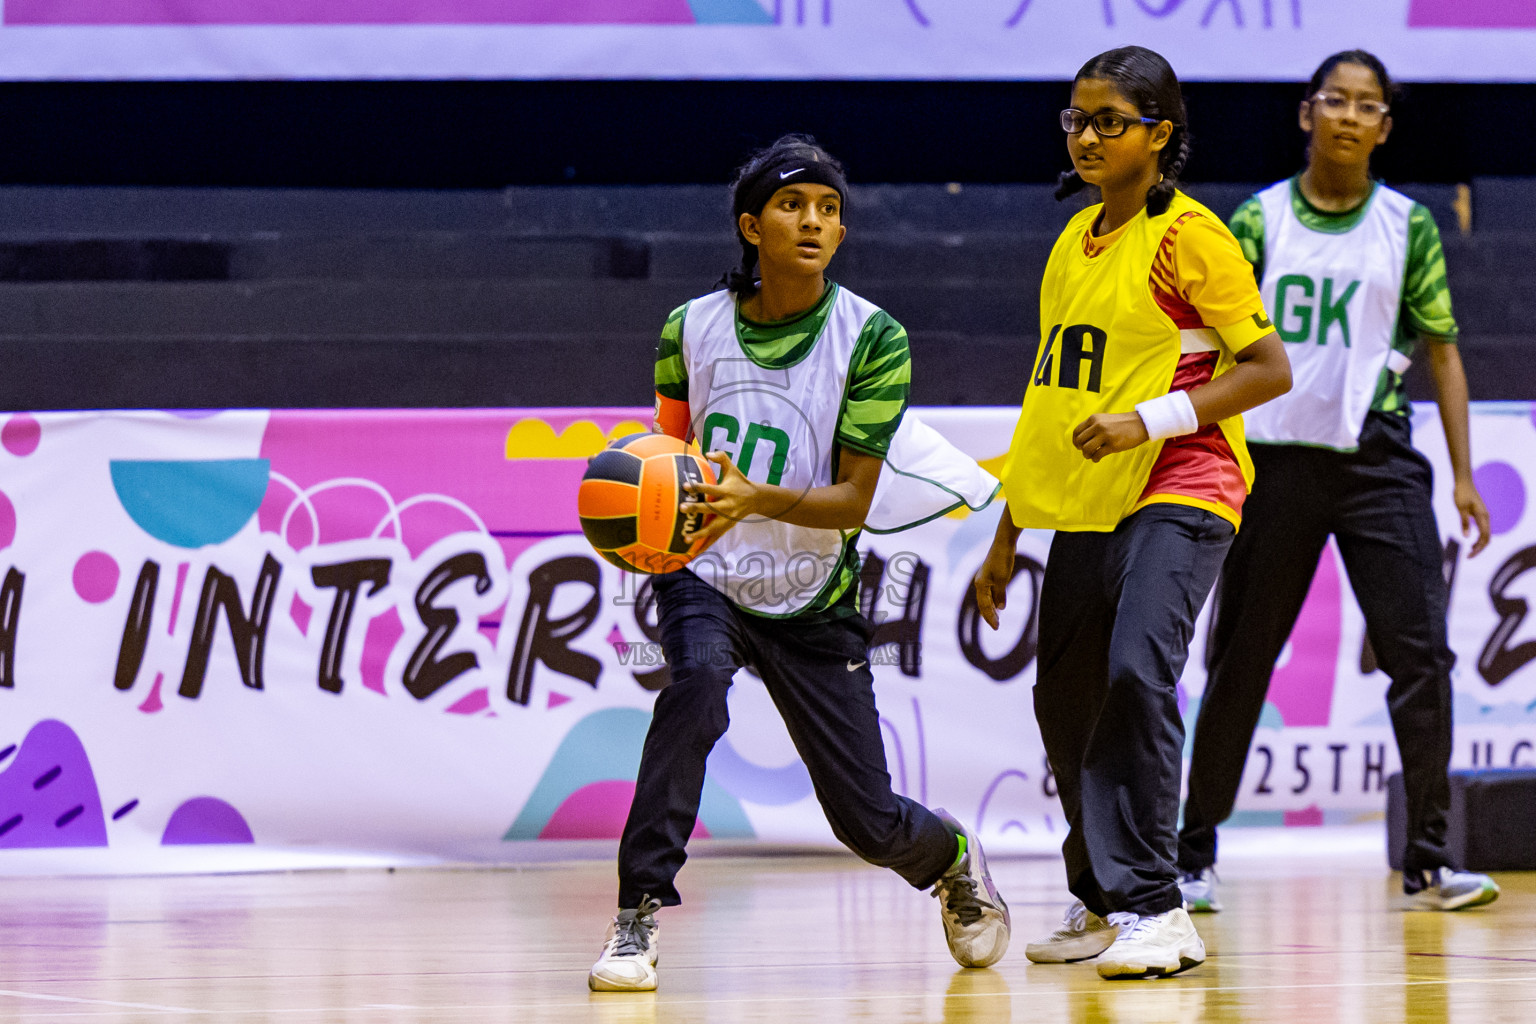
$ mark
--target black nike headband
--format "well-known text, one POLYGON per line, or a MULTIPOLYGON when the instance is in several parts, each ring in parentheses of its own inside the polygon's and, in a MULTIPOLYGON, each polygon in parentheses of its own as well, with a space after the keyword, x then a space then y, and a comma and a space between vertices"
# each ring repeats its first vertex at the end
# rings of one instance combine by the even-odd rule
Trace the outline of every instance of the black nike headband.
POLYGON ((848 188, 844 176, 831 164, 818 159, 814 151, 807 149, 781 155, 763 167, 739 192, 736 214, 749 213, 758 216, 772 197, 780 188, 798 184, 821 184, 836 190, 843 205, 847 205, 848 188))

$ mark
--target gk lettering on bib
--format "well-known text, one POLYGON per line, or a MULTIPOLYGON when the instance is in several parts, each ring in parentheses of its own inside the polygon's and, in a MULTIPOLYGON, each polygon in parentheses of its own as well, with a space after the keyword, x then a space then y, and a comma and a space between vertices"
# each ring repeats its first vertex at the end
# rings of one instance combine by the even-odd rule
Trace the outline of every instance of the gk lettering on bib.
POLYGON ((1359 219, 1345 231, 1322 231, 1304 224, 1295 213, 1291 182, 1287 179, 1257 194, 1264 216, 1264 277, 1260 287, 1292 364, 1292 391, 1249 412, 1244 419, 1250 441, 1309 444, 1344 450, 1354 449, 1389 355, 1402 300, 1412 199, 1378 185, 1359 219))

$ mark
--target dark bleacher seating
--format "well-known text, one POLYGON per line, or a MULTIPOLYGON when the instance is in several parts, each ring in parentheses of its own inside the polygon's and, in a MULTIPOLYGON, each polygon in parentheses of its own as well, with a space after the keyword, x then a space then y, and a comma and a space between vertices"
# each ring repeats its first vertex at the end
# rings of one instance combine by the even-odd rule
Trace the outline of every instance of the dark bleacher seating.
MULTIPOLYGON (((0 408, 407 406, 648 404, 655 334, 670 308, 707 289, 740 254, 728 235, 728 198, 720 186, 513 188, 500 191, 388 191, 0 188, 0 408)), ((1035 350, 1038 280, 1054 236, 1076 206, 1053 201, 1049 185, 859 187, 847 216, 852 232, 832 275, 893 312, 910 330, 916 363, 914 401, 925 404, 1014 404, 1035 350)), ((1455 186, 1408 187, 1442 223, 1473 393, 1476 398, 1536 398, 1536 377, 1523 354, 1536 338, 1536 225, 1484 203, 1518 204, 1536 185, 1499 178, 1472 186, 1478 231, 1465 238, 1456 230, 1455 186)), ((1189 191, 1224 217, 1253 189, 1250 185, 1193 185, 1189 191)), ((1410 375, 1417 395, 1428 398, 1421 368, 1410 375)))

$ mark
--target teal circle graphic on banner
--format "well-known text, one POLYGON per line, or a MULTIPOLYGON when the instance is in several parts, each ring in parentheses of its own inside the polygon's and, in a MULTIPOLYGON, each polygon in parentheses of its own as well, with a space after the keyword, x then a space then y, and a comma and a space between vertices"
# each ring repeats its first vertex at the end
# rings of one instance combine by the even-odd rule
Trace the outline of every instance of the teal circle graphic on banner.
POLYGON ((266 493, 271 465, 268 459, 232 459, 183 461, 113 460, 110 466, 113 484, 122 507, 139 527, 158 540, 183 548, 197 548, 230 540, 254 516, 266 493))

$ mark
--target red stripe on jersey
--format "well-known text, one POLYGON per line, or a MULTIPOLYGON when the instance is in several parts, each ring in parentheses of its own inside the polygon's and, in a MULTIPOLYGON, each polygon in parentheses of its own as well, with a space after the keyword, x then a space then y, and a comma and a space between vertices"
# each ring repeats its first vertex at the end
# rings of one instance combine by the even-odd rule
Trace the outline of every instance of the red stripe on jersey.
MULTIPOLYGON (((1247 486, 1233 452, 1218 424, 1209 424, 1194 433, 1166 439, 1140 500, 1159 494, 1171 494, 1195 498, 1225 506, 1240 515, 1247 492, 1247 486)), ((1212 379, 1218 356, 1215 352, 1186 354, 1180 358, 1170 390, 1190 390, 1212 379)))
POLYGON ((1207 326, 1193 306, 1180 295, 1177 286, 1177 277, 1175 240, 1179 230, 1186 221, 1202 215, 1195 211, 1189 211, 1178 218, 1165 233, 1153 264, 1151 278, 1154 299, 1179 329, 1199 329, 1207 326))

